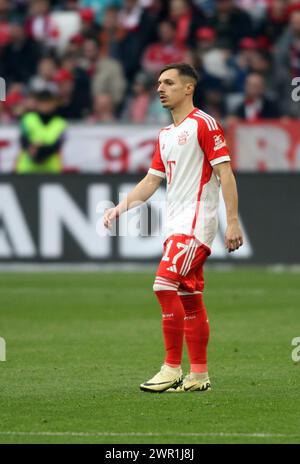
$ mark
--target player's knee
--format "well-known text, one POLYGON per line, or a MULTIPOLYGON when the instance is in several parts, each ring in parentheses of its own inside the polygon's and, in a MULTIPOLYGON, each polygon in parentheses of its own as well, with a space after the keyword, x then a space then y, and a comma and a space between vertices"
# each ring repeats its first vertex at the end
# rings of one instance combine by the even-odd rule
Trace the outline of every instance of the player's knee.
POLYGON ((179 282, 174 281, 170 279, 161 277, 156 277, 155 281, 153 285, 153 290, 154 292, 163 291, 175 291, 177 292, 179 286, 179 282))

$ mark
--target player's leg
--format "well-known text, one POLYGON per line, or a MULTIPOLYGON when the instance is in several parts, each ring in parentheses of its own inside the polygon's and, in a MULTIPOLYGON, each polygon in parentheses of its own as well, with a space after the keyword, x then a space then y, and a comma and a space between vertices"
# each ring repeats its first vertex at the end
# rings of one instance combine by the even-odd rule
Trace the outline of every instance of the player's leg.
POLYGON ((209 253, 206 249, 195 244, 194 258, 190 264, 189 268, 186 272, 186 279, 182 281, 178 291, 180 297, 185 311, 184 330, 184 334, 190 361, 190 373, 185 378, 182 385, 177 391, 203 391, 211 389, 208 373, 207 360, 207 349, 209 338, 209 323, 205 306, 203 300, 204 279, 203 276, 203 265, 209 253))
POLYGON ((207 357, 207 349, 209 338, 209 323, 203 299, 203 294, 194 292, 188 295, 186 294, 181 295, 181 299, 185 310, 185 321, 184 332, 190 363, 190 374, 185 378, 183 388, 184 386, 185 391, 191 390, 192 391, 198 390, 203 391, 210 389, 211 387, 208 374, 207 357))
POLYGON ((194 373, 207 373, 208 370, 207 365, 207 347, 209 339, 209 323, 203 300, 203 295, 200 293, 193 293, 181 295, 181 299, 185 310, 185 316, 184 333, 188 351, 190 362, 190 370, 194 373))
POLYGON ((184 242, 185 238, 181 236, 171 236, 165 244, 165 252, 158 269, 157 274, 153 288, 162 310, 162 324, 166 353, 165 361, 160 372, 151 379, 140 386, 141 390, 154 391, 163 391, 177 384, 181 383, 182 378, 181 363, 184 335, 184 323, 185 311, 180 297, 177 293, 179 285, 180 276, 178 271, 182 266, 184 260, 184 256, 188 249, 184 242))
POLYGON ((165 360, 165 364, 171 367, 180 367, 183 349, 184 329, 184 322, 185 312, 180 298, 177 293, 179 283, 159 276, 157 275, 153 288, 161 308, 162 314, 162 326, 166 353, 165 360))
POLYGON ((180 298, 177 294, 179 283, 172 280, 157 275, 153 288, 161 307, 162 313, 162 324, 166 353, 165 362, 158 374, 139 386, 142 391, 162 392, 170 388, 177 388, 181 383, 183 377, 181 367, 181 362, 183 345, 184 329, 184 318, 185 312, 180 298))

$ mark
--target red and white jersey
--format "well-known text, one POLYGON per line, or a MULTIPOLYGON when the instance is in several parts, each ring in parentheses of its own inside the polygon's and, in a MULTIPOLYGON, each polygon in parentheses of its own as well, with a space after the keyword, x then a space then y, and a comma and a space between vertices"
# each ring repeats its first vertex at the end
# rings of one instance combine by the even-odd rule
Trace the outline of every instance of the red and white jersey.
POLYGON ((164 128, 160 131, 156 148, 149 173, 162 177, 167 177, 167 214, 165 239, 174 234, 184 234, 194 237, 210 248, 217 232, 218 222, 217 211, 218 211, 220 183, 212 167, 219 163, 230 161, 229 152, 225 142, 223 130, 216 120, 198 108, 194 108, 192 112, 177 126, 173 124, 164 128))

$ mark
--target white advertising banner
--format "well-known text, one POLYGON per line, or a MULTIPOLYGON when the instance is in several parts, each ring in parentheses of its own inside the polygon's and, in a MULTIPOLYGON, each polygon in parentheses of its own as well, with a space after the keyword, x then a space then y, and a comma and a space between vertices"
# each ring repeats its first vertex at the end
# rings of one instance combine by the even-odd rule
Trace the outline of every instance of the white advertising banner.
MULTIPOLYGON (((159 127, 136 125, 106 125, 92 126, 86 125, 69 125, 62 151, 62 159, 65 172, 108 173, 133 173, 146 172, 149 167, 160 128, 159 127)), ((0 127, 0 172, 5 173, 13 172, 16 160, 20 149, 19 144, 19 131, 17 127, 0 127)))
MULTIPOLYGON (((103 125, 71 124, 68 128, 61 155, 65 172, 102 173, 106 174, 115 173, 142 173, 147 171, 149 167, 160 128, 159 126, 132 125, 103 125)), ((265 121, 257 123, 239 123, 229 128, 226 135, 230 149, 234 168, 240 172, 300 172, 300 121, 289 121, 285 122, 273 121, 265 121)), ((0 127, 0 173, 13 173, 19 150, 19 131, 17 127, 0 127)))
POLYGON ((229 128, 227 138, 232 151, 233 163, 236 170, 240 172, 300 172, 300 121, 288 121, 284 122, 276 121, 262 121, 254 123, 239 123, 229 128))

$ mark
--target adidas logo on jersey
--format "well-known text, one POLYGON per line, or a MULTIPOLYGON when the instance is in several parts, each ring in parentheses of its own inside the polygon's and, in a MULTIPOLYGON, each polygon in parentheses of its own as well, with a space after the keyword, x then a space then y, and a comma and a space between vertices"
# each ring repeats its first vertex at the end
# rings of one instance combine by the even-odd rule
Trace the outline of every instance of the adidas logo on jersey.
POLYGON ((177 273, 177 269, 175 264, 167 268, 167 270, 172 272, 177 273))

